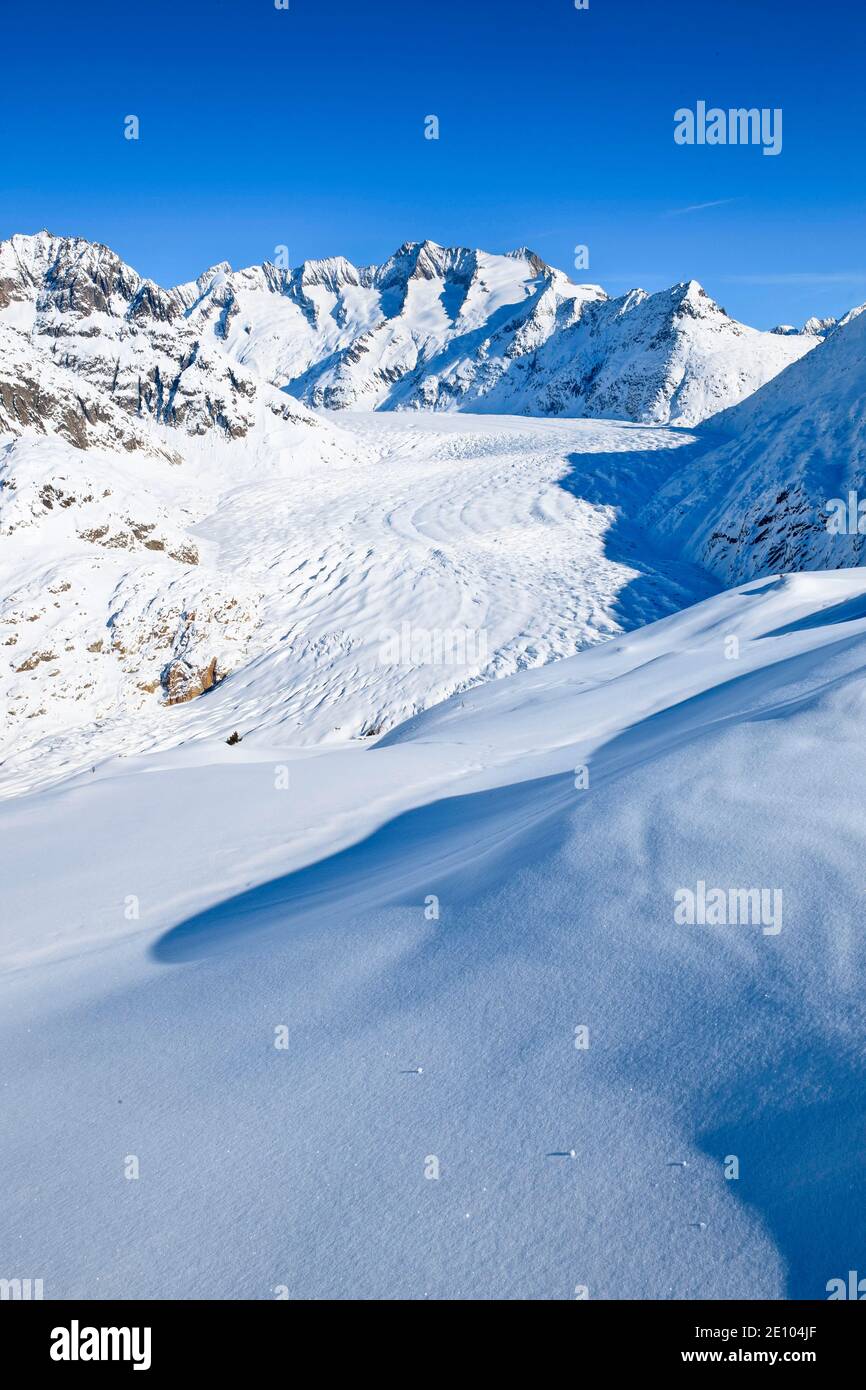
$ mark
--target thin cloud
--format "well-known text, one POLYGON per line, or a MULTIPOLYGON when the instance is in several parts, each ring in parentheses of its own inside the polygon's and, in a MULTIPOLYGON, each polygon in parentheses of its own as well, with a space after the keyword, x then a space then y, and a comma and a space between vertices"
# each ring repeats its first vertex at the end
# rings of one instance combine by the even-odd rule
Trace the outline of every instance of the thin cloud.
POLYGON ((866 282, 866 271, 853 271, 851 272, 806 272, 726 275, 719 278, 727 283, 764 286, 808 286, 857 284, 866 282))
POLYGON ((638 287, 650 282, 657 281, 663 285, 668 286, 678 282, 683 277, 674 272, 644 271, 645 272, 616 273, 612 272, 604 275, 605 282, 610 283, 614 282, 625 283, 632 287, 638 287))
POLYGON ((736 202, 737 198, 728 198, 710 201, 688 206, 683 208, 670 210, 663 215, 670 217, 683 215, 723 206, 736 202))

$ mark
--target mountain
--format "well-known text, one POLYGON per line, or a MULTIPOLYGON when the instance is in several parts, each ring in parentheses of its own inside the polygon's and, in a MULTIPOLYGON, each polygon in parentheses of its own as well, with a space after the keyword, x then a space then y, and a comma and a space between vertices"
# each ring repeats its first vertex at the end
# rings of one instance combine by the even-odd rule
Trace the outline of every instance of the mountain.
MULTIPOLYGON (((372 394, 377 408, 456 409, 496 413, 623 419, 639 422, 693 425, 745 396, 813 345, 802 337, 787 341, 780 352, 777 339, 732 321, 694 280, 653 296, 638 290, 612 300, 592 286, 588 294, 563 296, 557 272, 551 272, 506 317, 490 316, 478 329, 458 322, 438 341, 425 340, 418 362, 392 382, 396 330, 392 322, 355 344, 336 360, 313 369, 286 387, 310 404, 356 406, 372 394), (378 375, 368 367, 368 355, 384 338, 388 345, 388 373, 378 375)), ((417 344, 418 335, 406 324, 400 342, 417 344)))
POLYGON ((696 443, 681 452, 681 467, 664 481, 646 508, 634 519, 672 548, 714 573, 725 585, 777 571, 847 567, 862 564, 866 537, 858 531, 857 505, 866 479, 866 412, 863 405, 866 376, 866 305, 844 316, 815 350, 735 407, 715 417, 696 443), (850 493, 855 497, 853 512, 842 519, 842 531, 837 528, 841 503, 848 510, 850 493))
POLYGON ((776 327, 771 331, 775 334, 787 336, 800 334, 824 338, 837 326, 839 320, 831 316, 820 318, 812 315, 804 324, 800 330, 791 325, 784 324, 776 327))
POLYGON ((815 509, 860 476, 863 319, 851 314, 825 336, 760 334, 733 323, 693 281, 658 294, 609 299, 599 287, 574 285, 527 250, 502 257, 423 244, 406 246, 381 267, 354 268, 345 260, 310 262, 295 270, 214 266, 196 281, 165 290, 142 278, 106 247, 42 233, 0 244, 0 709, 0 768, 6 794, 61 779, 87 762, 234 732, 289 733, 296 744, 370 739, 476 683, 556 660, 681 608, 731 580, 767 571, 859 562, 860 536, 828 538, 815 509), (293 385, 308 401, 366 405, 363 411, 317 415, 285 388, 293 385), (731 410, 717 412, 773 371, 780 374, 731 410), (661 421, 712 417, 692 434, 661 421), (571 419, 585 412, 622 419, 571 419))
POLYGON ((612 299, 597 285, 577 285, 526 248, 501 256, 425 242, 405 245, 383 265, 357 268, 344 259, 306 262, 295 271, 279 271, 269 265, 236 272, 223 265, 172 292, 184 301, 191 324, 206 325, 233 360, 251 367, 310 406, 331 409, 425 409, 624 419, 640 422, 692 425, 741 399, 815 345, 814 333, 781 336, 754 330, 731 319, 694 280, 651 296, 640 289, 612 299))
POLYGON ((221 262, 191 282, 167 290, 142 277, 105 246, 43 232, 0 242, 0 426, 14 432, 27 427, 62 433, 79 447, 118 443, 125 448, 153 447, 151 425, 195 436, 246 437, 261 408, 298 418, 291 397, 317 409, 422 409, 600 418, 692 425, 739 401, 816 345, 816 331, 763 333, 732 320, 694 280, 653 295, 638 289, 612 299, 598 285, 578 285, 526 248, 502 256, 427 242, 407 243, 381 265, 358 268, 342 258, 306 262, 292 270, 266 264, 237 271, 221 262))
POLYGON ((213 433, 229 438, 241 438, 251 430, 262 407, 285 418, 299 418, 303 412, 212 345, 205 343, 186 320, 182 298, 139 276, 108 248, 79 238, 55 237, 44 231, 34 236, 14 236, 0 245, 0 425, 14 433, 28 427, 47 434, 60 433, 78 447, 117 443, 128 450, 146 446, 145 438, 167 440, 173 430, 198 437, 213 433))

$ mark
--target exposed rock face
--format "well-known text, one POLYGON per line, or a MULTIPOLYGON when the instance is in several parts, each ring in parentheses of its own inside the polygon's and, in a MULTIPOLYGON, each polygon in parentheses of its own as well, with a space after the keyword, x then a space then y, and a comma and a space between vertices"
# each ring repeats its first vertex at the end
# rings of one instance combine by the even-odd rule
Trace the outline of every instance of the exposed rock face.
POLYGON ((180 461, 176 451, 152 438, 110 395, 95 389, 73 371, 60 366, 24 333, 0 323, 0 432, 18 435, 28 431, 64 439, 78 449, 93 447, 127 451, 141 450, 176 463, 180 461))
POLYGON ((228 673, 220 668, 217 658, 212 658, 205 667, 196 669, 184 658, 172 660, 165 668, 161 676, 161 682, 164 693, 164 702, 168 705, 181 704, 193 699, 216 686, 228 673))
POLYGON ((866 553, 866 534, 860 531, 859 500, 863 495, 866 460, 866 411, 863 404, 866 375, 866 314, 859 309, 848 313, 819 346, 748 399, 715 419, 712 435, 679 451, 680 466, 649 504, 640 520, 669 544, 718 576, 729 587, 757 576, 806 569, 833 569, 863 564, 866 553))
POLYGON ((18 356, 30 348, 29 370, 22 374, 20 361, 10 370, 7 343, 0 343, 0 426, 16 432, 25 426, 61 433, 78 447, 109 441, 107 428, 94 434, 94 426, 111 426, 116 443, 137 448, 135 425, 119 428, 117 413, 200 435, 215 431, 229 438, 243 437, 253 425, 257 385, 254 375, 238 364, 231 364, 215 347, 204 347, 186 318, 181 298, 142 278, 107 248, 76 238, 63 238, 41 233, 33 237, 16 236, 0 244, 0 320, 23 337, 18 356), (73 387, 48 389, 44 379, 52 367, 75 381, 73 387), (83 398, 75 405, 75 389, 83 398))

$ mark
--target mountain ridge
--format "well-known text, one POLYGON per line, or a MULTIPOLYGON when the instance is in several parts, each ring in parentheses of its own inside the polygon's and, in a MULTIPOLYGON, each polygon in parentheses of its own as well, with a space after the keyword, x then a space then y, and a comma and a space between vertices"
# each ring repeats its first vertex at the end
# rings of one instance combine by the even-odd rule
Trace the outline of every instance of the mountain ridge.
POLYGON ((224 262, 167 291, 138 275, 105 246, 43 234, 0 242, 0 625, 4 782, 14 794, 105 756, 223 734, 284 729, 300 745, 368 738, 478 682, 558 659, 684 607, 716 587, 775 571, 859 565, 863 536, 830 534, 822 508, 859 486, 865 467, 861 382, 866 374, 866 315, 855 308, 818 335, 760 334, 730 319, 693 278, 653 295, 639 289, 613 300, 599 286, 577 286, 523 247, 507 256, 408 242, 379 267, 356 268, 338 257, 285 270, 270 263, 236 273, 224 262), (444 667, 417 657, 382 660, 384 635, 408 625, 411 633, 468 636, 464 660, 444 667), (349 413, 309 409, 329 389, 349 413))
POLYGON ((731 319, 694 278, 653 294, 637 288, 612 298, 599 284, 579 284, 525 246, 501 255, 426 241, 406 242, 381 264, 357 267, 341 256, 305 261, 293 268, 269 262, 236 270, 223 260, 193 280, 166 288, 139 274, 106 245, 44 231, 0 241, 0 323, 27 334, 32 344, 132 415, 200 435, 212 429, 239 438, 252 428, 251 402, 260 394, 279 410, 269 387, 314 409, 451 410, 694 425, 741 400, 817 345, 818 331, 764 333, 731 319))

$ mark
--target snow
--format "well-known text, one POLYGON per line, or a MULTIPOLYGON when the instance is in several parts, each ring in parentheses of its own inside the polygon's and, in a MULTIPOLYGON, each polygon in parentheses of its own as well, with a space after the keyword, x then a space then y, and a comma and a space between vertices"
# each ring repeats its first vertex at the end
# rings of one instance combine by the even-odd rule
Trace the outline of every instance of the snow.
POLYGON ((453 697, 370 746, 316 750, 207 741, 124 760, 0 807, 6 908, 2 930, 3 1218, 19 1264, 45 1278, 46 1296, 275 1297, 280 1286, 296 1297, 571 1298, 582 1284, 592 1297, 822 1297, 826 1280, 856 1266, 866 1230, 855 1200, 863 1072, 862 818, 860 813, 866 577, 849 571, 772 578, 713 597, 640 631, 453 697), (774 937, 753 926, 679 927, 672 920, 675 890, 699 882, 782 888, 785 927, 774 937), (725 1181, 723 1161, 737 1154, 741 1178, 725 1181), (140 1178, 124 1179, 126 1156, 139 1158, 140 1178), (586 765, 590 785, 577 790, 573 769, 586 765), (574 1047, 579 1026, 589 1028, 589 1048, 574 1047), (288 1049, 273 1046, 279 1026, 288 1027, 288 1049), (134 894, 140 918, 125 919, 134 894))
POLYGON ((760 334, 730 319, 693 279, 655 295, 576 285, 525 248, 508 256, 408 242, 381 266, 356 268, 343 258, 234 271, 226 262, 169 291, 144 280, 106 247, 44 233, 0 243, 0 781, 0 1048, 3 1053, 0 1220, 20 1275, 43 1279, 46 1297, 546 1298, 815 1298, 862 1259, 866 1226, 858 1201, 864 1082, 863 816, 866 589, 859 534, 832 535, 822 509, 861 483, 865 317, 860 310, 789 333, 760 334), (776 921, 677 922, 676 903, 716 891, 729 903, 774 902, 776 921))
POLYGON ((611 548, 614 506, 587 499, 581 472, 645 450, 675 457, 688 435, 603 422, 528 421, 516 417, 357 415, 338 416, 340 427, 262 421, 249 439, 184 443, 184 463, 72 449, 56 439, 23 438, 0 448, 0 651, 0 706, 7 712, 0 748, 0 796, 21 792, 122 752, 127 755, 238 730, 248 737, 286 739, 298 745, 349 741, 386 728, 469 685, 566 655, 712 591, 712 581, 689 565, 653 560, 652 549, 636 535, 611 548), (170 661, 184 659, 200 669, 216 658, 227 678, 204 699, 165 709, 162 677, 170 661))
POLYGON ((597 284, 578 285, 525 248, 503 256, 425 242, 405 245, 382 265, 356 268, 342 258, 308 262, 292 272, 265 265, 213 277, 170 291, 185 304, 190 325, 235 360, 313 407, 343 410, 439 410, 603 418, 690 426, 739 401, 816 346, 815 328, 784 335, 760 332, 729 318, 694 279, 652 296, 638 289, 613 299, 597 284))
POLYGON ((680 453, 676 473, 659 480, 658 490, 634 516, 635 523, 652 533, 656 544, 705 567, 727 585, 778 569, 829 568, 861 564, 863 536, 857 532, 857 516, 850 531, 839 534, 828 525, 830 501, 861 493, 866 440, 863 406, 863 379, 866 368, 866 317, 857 309, 851 311, 817 348, 732 409, 720 414, 680 453))

